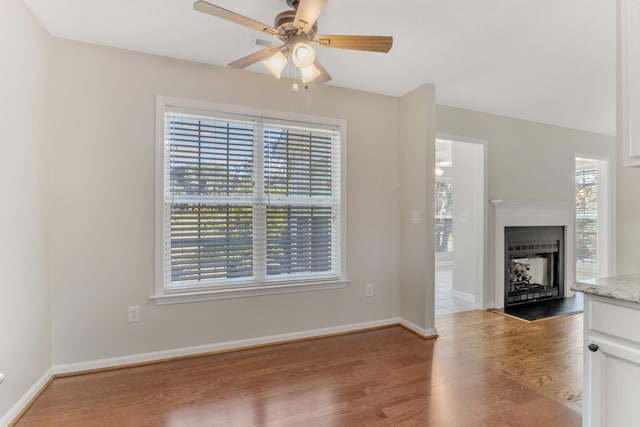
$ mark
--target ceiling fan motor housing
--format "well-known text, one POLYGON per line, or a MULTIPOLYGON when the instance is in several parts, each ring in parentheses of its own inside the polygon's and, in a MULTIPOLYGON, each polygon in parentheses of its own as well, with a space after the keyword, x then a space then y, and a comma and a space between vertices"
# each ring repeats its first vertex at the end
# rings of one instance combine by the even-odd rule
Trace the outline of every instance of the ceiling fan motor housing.
MULTIPOLYGON (((296 10, 288 10, 278 14, 274 20, 274 26, 278 31, 278 36, 285 39, 295 34, 300 30, 294 24, 296 14, 296 10)), ((314 23, 313 27, 308 33, 304 33, 309 40, 313 39, 317 33, 317 23, 314 23)))

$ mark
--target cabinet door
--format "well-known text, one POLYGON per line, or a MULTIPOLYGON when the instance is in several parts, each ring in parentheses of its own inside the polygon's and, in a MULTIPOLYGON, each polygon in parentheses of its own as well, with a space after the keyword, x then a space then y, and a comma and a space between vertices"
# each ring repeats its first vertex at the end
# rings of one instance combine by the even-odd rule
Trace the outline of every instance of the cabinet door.
POLYGON ((586 418, 591 426, 614 427, 638 427, 638 408, 640 404, 640 346, 627 341, 592 337, 588 344, 597 345, 597 351, 588 351, 587 362, 590 369, 590 402, 586 402, 584 410, 590 413, 586 418))
POLYGON ((618 2, 620 9, 619 17, 620 33, 621 75, 621 99, 623 155, 623 165, 628 166, 640 166, 640 32, 640 0, 622 0, 618 2))

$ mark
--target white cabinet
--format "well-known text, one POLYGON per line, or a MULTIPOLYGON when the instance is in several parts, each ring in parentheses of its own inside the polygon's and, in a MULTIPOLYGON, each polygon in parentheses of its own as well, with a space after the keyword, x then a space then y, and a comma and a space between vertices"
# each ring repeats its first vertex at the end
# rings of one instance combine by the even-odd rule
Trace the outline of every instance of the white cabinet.
POLYGON ((618 0, 619 20, 620 37, 619 41, 621 60, 620 64, 621 92, 622 125, 623 161, 624 166, 640 166, 640 0, 618 0))
POLYGON ((585 294, 585 334, 583 427, 622 427, 639 425, 638 412, 640 405, 640 304, 614 300, 585 294))

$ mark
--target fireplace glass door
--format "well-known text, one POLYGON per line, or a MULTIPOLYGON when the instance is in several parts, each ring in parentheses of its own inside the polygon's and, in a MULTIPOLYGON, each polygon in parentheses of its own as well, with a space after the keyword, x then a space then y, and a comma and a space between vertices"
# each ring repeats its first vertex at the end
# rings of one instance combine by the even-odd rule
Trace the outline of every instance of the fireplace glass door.
POLYGON ((505 266, 506 270, 505 281, 505 306, 530 302, 545 299, 563 297, 561 282, 562 278, 563 240, 564 232, 563 227, 506 227, 505 232, 505 266))

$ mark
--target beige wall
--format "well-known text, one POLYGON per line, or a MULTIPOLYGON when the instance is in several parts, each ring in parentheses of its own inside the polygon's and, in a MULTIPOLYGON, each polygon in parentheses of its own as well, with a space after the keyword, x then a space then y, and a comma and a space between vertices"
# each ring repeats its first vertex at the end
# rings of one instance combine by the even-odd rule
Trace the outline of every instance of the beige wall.
POLYGON ((439 105, 437 109, 437 133, 479 139, 488 141, 488 199, 556 201, 573 202, 575 197, 574 158, 576 154, 615 159, 615 137, 553 126, 517 119, 439 105))
POLYGON ((388 201, 396 198, 396 98, 320 85, 293 95, 289 82, 262 75, 68 41, 55 40, 55 65, 51 72, 56 83, 53 95, 58 107, 52 112, 56 125, 51 136, 50 160, 57 165, 50 176, 52 196, 51 216, 53 309, 53 361, 59 364, 235 340, 397 317, 395 306, 396 266, 396 205, 388 201), (154 96, 161 95, 347 119, 347 239, 350 286, 346 289, 158 306, 148 300, 154 285, 154 96), (127 305, 141 305, 141 323, 127 324, 127 305), (365 283, 374 283, 374 297, 365 298, 365 283))
MULTIPOLYGON (((620 136, 617 141, 617 151, 618 165, 616 171, 617 182, 616 207, 616 224, 617 228, 616 249, 616 274, 636 273, 640 272, 640 190, 640 167, 622 167, 622 141, 621 134, 622 114, 621 110, 622 100, 621 96, 620 35, 620 25, 616 25, 618 29, 617 40, 617 129, 616 134, 620 136)), ((618 23, 620 18, 619 14, 620 8, 618 8, 618 23)))
POLYGON ((432 167, 435 163, 435 87, 431 85, 424 85, 399 98, 398 103, 398 127, 399 213, 399 223, 398 246, 399 262, 398 311, 401 317, 424 329, 423 333, 434 334, 434 257, 433 234, 434 221, 433 208, 435 178, 432 167), (420 215, 420 223, 411 223, 411 211, 418 211, 420 215))
MULTIPOLYGON (((445 106, 437 106, 437 131, 439 135, 455 136, 487 141, 488 199, 575 202, 574 159, 576 154, 606 159, 615 164, 615 137, 591 133, 489 114, 445 106)), ((488 248, 485 266, 489 266, 487 274, 489 284, 485 298, 490 305, 493 300, 493 237, 493 208, 489 205, 488 216, 488 248)), ((612 227, 610 236, 615 235, 612 227)))
POLYGON ((616 224, 617 230, 615 267, 616 265, 616 274, 640 273, 640 167, 622 167, 622 150, 620 141, 618 153, 617 181, 616 208, 616 224))
POLYGON ((3 0, 0 9, 0 120, 0 193, 2 197, 0 204, 0 287, 2 294, 0 298, 0 371, 6 375, 6 380, 0 386, 0 425, 3 416, 12 406, 51 366, 50 294, 46 276, 46 253, 47 231, 45 227, 45 167, 44 150, 46 142, 46 112, 47 52, 49 37, 21 0, 3 0))

